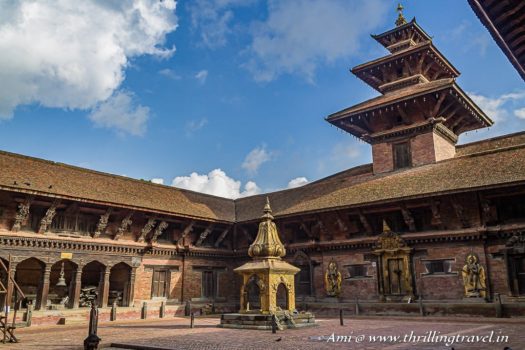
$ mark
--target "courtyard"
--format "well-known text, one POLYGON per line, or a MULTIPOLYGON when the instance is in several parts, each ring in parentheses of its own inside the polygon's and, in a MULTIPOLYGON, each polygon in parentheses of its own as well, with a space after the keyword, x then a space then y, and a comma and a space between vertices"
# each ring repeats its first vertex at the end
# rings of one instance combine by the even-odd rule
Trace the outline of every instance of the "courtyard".
MULTIPOLYGON (((429 317, 391 318, 369 317, 346 318, 342 327, 338 318, 320 318, 317 327, 279 331, 275 335, 268 331, 260 331, 216 328, 220 318, 214 317, 199 317, 195 319, 195 328, 189 328, 189 319, 182 317, 170 317, 164 319, 133 321, 107 322, 99 324, 98 334, 102 339, 101 348, 115 349, 110 344, 118 344, 124 349, 300 349, 361 349, 365 350, 384 349, 477 349, 503 350, 506 346, 514 350, 522 349, 525 342, 525 319, 468 318, 433 318, 429 317), (122 347, 124 343, 136 347, 122 347)), ((83 340, 87 334, 87 325, 43 326, 19 329, 18 334, 21 343, 0 345, 1 349, 82 349, 83 340)))

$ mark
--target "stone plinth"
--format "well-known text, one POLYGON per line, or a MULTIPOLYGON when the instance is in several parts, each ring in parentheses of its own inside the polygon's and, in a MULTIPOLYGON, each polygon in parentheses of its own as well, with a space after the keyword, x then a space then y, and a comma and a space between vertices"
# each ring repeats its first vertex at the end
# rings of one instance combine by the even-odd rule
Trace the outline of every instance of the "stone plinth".
MULTIPOLYGON (((219 327, 226 328, 246 329, 265 330, 272 330, 272 314, 242 313, 233 313, 231 314, 225 314, 221 315, 221 322, 219 327)), ((281 330, 291 328, 296 328, 316 326, 314 315, 310 312, 292 313, 279 311, 274 314, 277 316, 278 324, 278 328, 281 330)))

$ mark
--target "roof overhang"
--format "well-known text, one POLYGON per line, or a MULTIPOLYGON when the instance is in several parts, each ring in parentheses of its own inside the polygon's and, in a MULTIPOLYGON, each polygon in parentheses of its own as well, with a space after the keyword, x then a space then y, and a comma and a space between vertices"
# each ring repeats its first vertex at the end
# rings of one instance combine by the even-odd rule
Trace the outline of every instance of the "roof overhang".
POLYGON ((503 51, 523 79, 525 79, 525 1, 521 0, 502 0, 498 1, 490 0, 467 0, 479 19, 488 30, 498 45, 503 51))

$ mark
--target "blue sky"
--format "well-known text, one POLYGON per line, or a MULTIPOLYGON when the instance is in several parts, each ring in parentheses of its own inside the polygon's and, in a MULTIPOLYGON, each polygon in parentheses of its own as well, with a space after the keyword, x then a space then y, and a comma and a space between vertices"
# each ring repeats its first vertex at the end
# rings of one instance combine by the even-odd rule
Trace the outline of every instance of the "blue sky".
MULTIPOLYGON (((178 186, 230 197, 269 191, 300 184, 318 179, 371 160, 371 147, 330 126, 323 117, 373 96, 377 93, 350 73, 351 67, 388 53, 369 36, 394 27, 397 2, 388 0, 288 0, 284 1, 230 0, 158 1, 154 0, 84 1, 74 6, 67 0, 52 1, 0 0, 0 65, 0 149, 140 179, 162 179, 165 184, 178 186)), ((407 20, 415 16, 418 22, 434 39, 434 44, 461 72, 458 82, 497 123, 491 129, 460 136, 461 143, 523 130, 525 126, 525 87, 521 79, 464 0, 410 0, 403 3, 407 20)))

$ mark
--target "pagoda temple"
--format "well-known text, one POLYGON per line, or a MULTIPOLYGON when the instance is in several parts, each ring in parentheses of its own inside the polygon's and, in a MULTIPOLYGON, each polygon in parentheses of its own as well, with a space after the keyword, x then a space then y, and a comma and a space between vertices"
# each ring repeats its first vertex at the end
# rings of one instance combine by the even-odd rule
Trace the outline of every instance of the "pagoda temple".
POLYGON ((388 55, 359 65, 351 69, 352 73, 379 92, 380 96, 342 110, 327 117, 327 121, 341 129, 372 145, 374 174, 381 173, 399 169, 427 164, 454 157, 456 144, 461 133, 490 126, 494 123, 468 96, 455 82, 460 73, 439 51, 432 43, 432 39, 417 23, 415 18, 407 23, 402 12, 403 8, 399 4, 398 9, 399 14, 393 29, 372 37, 389 51, 388 55))

